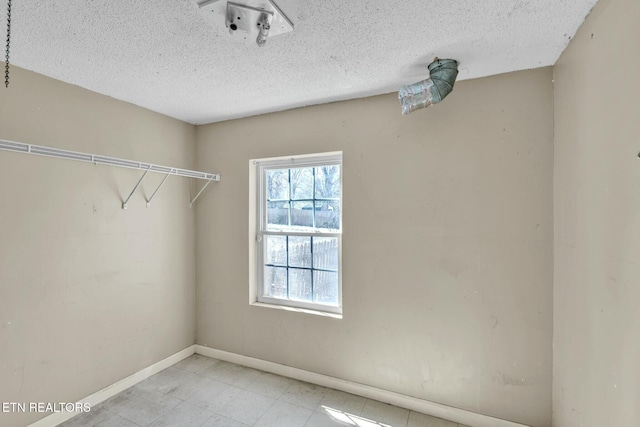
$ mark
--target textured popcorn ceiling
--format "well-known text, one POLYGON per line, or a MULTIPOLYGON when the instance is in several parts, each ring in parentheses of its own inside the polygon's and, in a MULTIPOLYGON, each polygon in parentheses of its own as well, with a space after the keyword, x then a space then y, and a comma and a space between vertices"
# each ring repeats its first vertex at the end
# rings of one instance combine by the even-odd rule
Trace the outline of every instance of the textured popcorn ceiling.
MULTIPOLYGON (((377 0, 357 1, 335 0, 275 0, 294 25, 295 31, 269 39, 266 47, 260 49, 252 36, 230 35, 221 18, 217 26, 206 20, 194 0, 13 0, 11 62, 19 66, 192 123, 201 124, 309 105, 397 91, 398 87, 427 77, 426 65, 436 56, 460 61, 460 80, 554 64, 597 0, 377 0)), ((0 40, 4 41, 6 5, 0 0, 0 40)))

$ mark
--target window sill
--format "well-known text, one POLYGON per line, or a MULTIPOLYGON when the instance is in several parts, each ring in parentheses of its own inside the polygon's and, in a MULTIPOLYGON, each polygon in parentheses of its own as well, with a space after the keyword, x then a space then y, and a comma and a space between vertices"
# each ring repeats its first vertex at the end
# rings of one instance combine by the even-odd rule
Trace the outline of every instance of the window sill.
POLYGON ((259 302, 254 302, 249 304, 252 306, 262 307, 266 308, 277 309, 288 311, 297 312, 303 313, 322 316, 337 319, 341 319, 343 318, 342 314, 332 313, 309 309, 300 308, 281 305, 275 304, 270 304, 259 302))

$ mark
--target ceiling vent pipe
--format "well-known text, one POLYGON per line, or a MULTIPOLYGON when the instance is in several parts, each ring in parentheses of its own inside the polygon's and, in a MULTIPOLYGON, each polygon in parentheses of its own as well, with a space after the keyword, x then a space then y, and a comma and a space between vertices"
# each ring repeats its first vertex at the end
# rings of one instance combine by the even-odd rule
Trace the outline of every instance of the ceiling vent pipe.
POLYGON ((454 84, 458 74, 458 61, 451 59, 440 59, 436 58, 428 67, 430 75, 427 79, 410 85, 404 86, 400 89, 398 95, 402 108, 402 114, 406 115, 416 110, 441 102, 453 89, 454 84))

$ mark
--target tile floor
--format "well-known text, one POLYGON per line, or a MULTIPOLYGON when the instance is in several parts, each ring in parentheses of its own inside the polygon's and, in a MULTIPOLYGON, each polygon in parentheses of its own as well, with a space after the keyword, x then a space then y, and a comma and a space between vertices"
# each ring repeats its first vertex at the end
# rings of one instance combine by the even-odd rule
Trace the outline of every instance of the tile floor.
POLYGON ((453 422, 436 418, 362 397, 217 360, 198 355, 194 355, 147 379, 92 408, 90 412, 79 415, 64 423, 60 427, 96 426, 103 427, 247 427, 333 427, 337 426, 370 427, 466 427, 453 422))

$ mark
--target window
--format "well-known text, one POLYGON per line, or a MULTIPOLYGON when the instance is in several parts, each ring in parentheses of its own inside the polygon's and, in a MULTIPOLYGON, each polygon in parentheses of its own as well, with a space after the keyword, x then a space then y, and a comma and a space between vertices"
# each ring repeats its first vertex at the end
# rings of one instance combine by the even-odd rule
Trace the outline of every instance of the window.
POLYGON ((255 176, 255 242, 257 271, 255 277, 257 287, 254 301, 341 314, 341 224, 342 198, 341 183, 342 153, 323 154, 251 161, 255 176))

